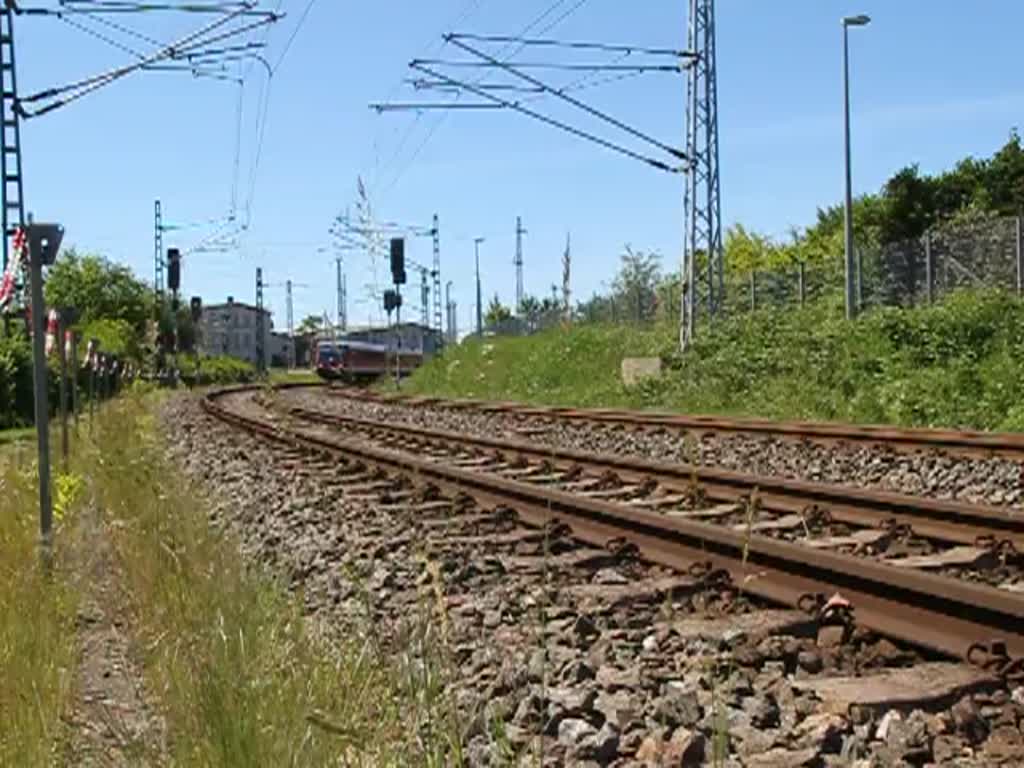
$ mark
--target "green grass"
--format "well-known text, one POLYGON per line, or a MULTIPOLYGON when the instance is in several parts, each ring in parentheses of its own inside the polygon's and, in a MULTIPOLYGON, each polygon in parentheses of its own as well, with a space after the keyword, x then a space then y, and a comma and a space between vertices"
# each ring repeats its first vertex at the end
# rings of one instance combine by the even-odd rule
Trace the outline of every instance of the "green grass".
POLYGON ((35 430, 32 426, 27 428, 16 428, 0 430, 0 447, 15 443, 34 440, 35 436, 35 430))
MULTIPOLYGON (((224 356, 203 357, 199 362, 198 376, 200 385, 217 384, 228 384, 253 381, 256 375, 255 367, 249 363, 226 355, 224 356)), ((197 374, 196 361, 192 355, 178 355, 177 360, 182 377, 195 378, 197 374)))
POLYGON ((870 311, 853 323, 844 320, 840 302, 827 298, 801 308, 765 309, 701 326, 699 339, 686 355, 678 354, 675 328, 667 325, 647 328, 589 325, 550 330, 532 337, 469 340, 429 363, 402 386, 404 392, 564 405, 671 409, 683 412, 925 426, 954 426, 1024 431, 1024 303, 1007 293, 961 292, 934 306, 870 311), (620 365, 623 357, 661 355, 667 369, 661 379, 629 389, 620 384, 620 365))
POLYGON ((462 740, 457 719, 444 692, 451 671, 443 664, 446 655, 430 618, 412 621, 398 647, 380 647, 374 627, 353 622, 342 635, 325 642, 311 633, 303 615, 301 594, 292 595, 271 575, 243 561, 235 538, 209 528, 206 499, 167 463, 147 399, 126 396, 106 408, 99 430, 103 457, 90 478, 90 488, 107 516, 118 560, 122 564, 135 644, 143 651, 149 689, 157 692, 169 727, 172 765, 192 766, 455 765, 462 740))
POLYGON ((271 384, 290 383, 322 383, 322 379, 314 372, 306 368, 299 369, 271 368, 268 373, 269 380, 271 384))
POLYGON ((56 546, 52 569, 44 567, 40 558, 38 524, 38 493, 33 450, 11 450, 0 451, 0 765, 47 766, 56 764, 61 734, 61 715, 69 699, 75 648, 75 617, 78 595, 71 585, 65 542, 73 541, 75 534, 74 520, 81 500, 71 501, 69 485, 60 474, 55 478, 56 546))
POLYGON ((458 711, 448 691, 456 673, 444 635, 443 596, 428 596, 385 648, 375 627, 359 617, 346 617, 346 631, 327 637, 305 619, 301 594, 292 594, 271 574, 242 559, 237 539, 208 527, 208 501, 167 460, 152 408, 163 394, 129 393, 107 404, 97 415, 91 440, 84 428, 75 448, 71 473, 54 477, 55 533, 54 566, 44 570, 39 561, 34 453, 19 446, 0 452, 0 726, 0 765, 45 766, 59 764, 69 736, 61 718, 68 713, 76 667, 75 616, 81 584, 71 565, 84 540, 76 524, 86 506, 97 511, 113 547, 128 642, 140 659, 151 701, 167 721, 167 755, 146 755, 161 764, 187 766, 460 765, 464 725, 473 714, 458 711))

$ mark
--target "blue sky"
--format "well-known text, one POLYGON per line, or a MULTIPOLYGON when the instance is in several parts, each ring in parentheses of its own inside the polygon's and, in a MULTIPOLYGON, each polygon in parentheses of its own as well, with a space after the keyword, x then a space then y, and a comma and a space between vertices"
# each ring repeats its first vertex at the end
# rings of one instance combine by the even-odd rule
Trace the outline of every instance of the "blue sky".
MULTIPOLYGON (((295 317, 334 310, 334 270, 327 231, 335 215, 354 203, 357 174, 365 178, 380 218, 425 226, 434 212, 440 214, 444 280, 453 280, 461 330, 469 327, 474 296, 472 239, 480 235, 484 293, 512 301, 515 217, 524 217, 527 291, 544 295, 560 277, 560 258, 567 232, 573 236, 573 295, 586 298, 613 277, 624 244, 661 253, 667 269, 676 267, 681 243, 681 177, 658 171, 507 111, 374 114, 369 102, 420 98, 402 82, 411 57, 441 55, 441 32, 516 33, 556 0, 379 0, 373 3, 317 0, 272 81, 263 147, 252 190, 249 229, 231 253, 194 254, 184 265, 184 292, 213 300, 253 300, 255 266, 262 266, 270 283, 295 280, 295 317)), ((947 168, 963 155, 989 155, 1021 124, 1024 91, 1014 66, 1024 9, 1019 0, 986 0, 983 14, 953 0, 718 0, 718 50, 723 218, 778 236, 813 221, 816 206, 836 202, 842 195, 841 15, 869 13, 874 23, 851 32, 855 192, 876 190, 895 169, 916 161, 926 172, 947 168)), ((153 199, 160 197, 168 223, 192 223, 225 217, 231 202, 238 85, 177 74, 137 74, 59 111, 23 124, 27 205, 37 218, 62 221, 68 229, 65 242, 127 264, 152 279, 153 199)), ((666 47, 685 46, 685 0, 587 0, 547 36, 666 47)), ((126 56, 54 19, 18 18, 18 74, 23 94, 124 63, 126 56)), ((681 76, 653 73, 583 92, 584 99, 672 144, 683 144, 685 80, 681 76)), ((256 66, 245 81, 238 201, 244 214, 254 156, 258 102, 266 77, 256 66)), ((347 253, 350 322, 366 322, 370 309, 361 287, 372 280, 365 254, 347 253)), ((308 0, 283 0, 289 16, 271 31, 267 59, 277 62, 308 0)), ((198 20, 152 15, 132 24, 168 39, 199 24, 198 20)), ((278 326, 284 325, 284 288, 275 285, 266 292, 278 326)), ((166 244, 187 247, 209 232, 200 228, 166 235, 166 244)), ((427 262, 429 239, 410 240, 410 257, 427 262)), ((539 102, 557 116, 568 114, 550 102, 539 102)))

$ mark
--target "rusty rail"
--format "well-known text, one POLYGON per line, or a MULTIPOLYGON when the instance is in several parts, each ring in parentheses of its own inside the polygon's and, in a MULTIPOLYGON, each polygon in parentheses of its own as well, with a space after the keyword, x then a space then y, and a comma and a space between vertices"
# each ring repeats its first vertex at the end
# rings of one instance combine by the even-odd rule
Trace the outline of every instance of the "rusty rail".
POLYGON ((451 493, 467 493, 483 505, 513 507, 525 523, 538 526, 554 520, 566 524, 577 539, 600 546, 621 538, 635 544, 644 558, 684 572, 725 570, 740 590, 770 601, 796 607, 806 606, 808 597, 839 592, 853 604, 858 624, 887 636, 950 656, 968 657, 975 646, 998 639, 1013 658, 1024 656, 1024 599, 1011 593, 931 574, 903 570, 879 562, 823 551, 813 551, 799 545, 716 526, 629 509, 624 506, 538 486, 448 466, 358 442, 319 435, 306 430, 277 426, 230 411, 217 401, 226 391, 208 394, 202 404, 209 414, 267 440, 374 465, 393 471, 412 474, 451 493))
POLYGON ((694 482, 707 500, 717 502, 745 501, 755 490, 762 509, 783 513, 801 513, 813 507, 826 508, 833 520, 858 526, 877 526, 883 521, 909 526, 921 537, 954 544, 976 545, 980 540, 1007 541, 1024 552, 1024 514, 1011 508, 925 498, 889 492, 761 475, 748 474, 708 467, 655 461, 610 454, 596 454, 521 441, 481 437, 448 431, 382 422, 294 407, 287 411, 295 417, 339 427, 351 426, 458 446, 470 446, 512 457, 525 457, 579 467, 600 473, 612 471, 625 481, 642 483, 650 479, 674 491, 688 491, 694 482))
POLYGON ((844 443, 883 446, 902 451, 933 450, 968 456, 997 456, 1024 461, 1024 433, 990 432, 975 430, 904 428, 882 425, 856 425, 822 421, 777 421, 765 419, 743 418, 606 408, 585 409, 553 406, 536 406, 510 401, 502 402, 390 394, 386 395, 368 390, 331 387, 327 390, 333 395, 372 402, 401 404, 410 406, 427 405, 436 407, 614 425, 638 429, 672 429, 699 433, 756 435, 829 444, 844 443))

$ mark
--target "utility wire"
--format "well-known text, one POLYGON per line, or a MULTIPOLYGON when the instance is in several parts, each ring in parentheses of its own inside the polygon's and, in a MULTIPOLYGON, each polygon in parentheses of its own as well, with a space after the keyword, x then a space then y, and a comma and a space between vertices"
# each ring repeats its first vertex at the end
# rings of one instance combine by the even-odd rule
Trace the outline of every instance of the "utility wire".
POLYGON ((286 44, 277 62, 272 68, 272 72, 276 72, 287 55, 293 43, 317 0, 309 0, 300 18, 286 44))
POLYGON ((695 54, 675 49, 657 48, 649 48, 641 46, 618 45, 593 42, 565 41, 497 35, 485 35, 469 33, 452 33, 449 37, 453 39, 487 42, 521 43, 524 47, 529 46, 551 46, 572 49, 581 49, 623 53, 638 53, 650 55, 661 55, 692 58, 695 54))
POLYGON ((19 112, 26 118, 36 117, 67 105, 74 101, 127 75, 168 58, 175 59, 192 50, 229 37, 241 34, 263 24, 272 23, 275 19, 271 17, 204 39, 198 40, 239 15, 235 13, 213 22, 131 65, 122 66, 77 82, 41 91, 19 100, 19 112), (32 111, 25 110, 22 104, 51 99, 66 93, 70 95, 32 111))
MULTIPOLYGON (((245 221, 242 229, 247 229, 251 221, 251 210, 266 131, 266 122, 269 109, 270 96, 273 80, 273 76, 279 69, 317 0, 309 0, 282 52, 273 66, 268 65, 268 78, 261 90, 262 108, 258 104, 256 149, 253 163, 250 169, 249 190, 247 197, 245 221)), ((283 5, 283 0, 278 5, 278 9, 283 5)))
POLYGON ((580 100, 561 91, 553 89, 540 80, 517 70, 514 66, 501 62, 488 54, 477 49, 462 41, 449 36, 449 41, 466 51, 483 59, 492 65, 500 67, 511 74, 582 110, 588 114, 625 132, 682 160, 686 159, 685 153, 591 106, 580 100))
POLYGON ((239 78, 237 82, 239 87, 236 111, 235 142, 235 149, 232 176, 230 215, 233 220, 237 210, 237 203, 241 154, 243 109, 244 99, 244 79, 239 78))
POLYGON ((415 67, 429 75, 443 79, 453 85, 457 85, 471 92, 557 128, 652 166, 668 172, 679 172, 680 169, 674 168, 659 160, 640 154, 622 146, 542 114, 523 106, 517 102, 511 102, 485 91, 478 89, 470 84, 461 82, 420 65, 415 67))
POLYGON ((96 14, 133 13, 159 11, 167 11, 204 14, 261 15, 264 11, 254 10, 256 2, 188 3, 184 4, 125 2, 94 0, 62 0, 63 9, 59 11, 47 9, 32 9, 32 13, 51 14, 59 13, 96 14))
POLYGON ((251 219, 251 210, 255 192, 256 179, 261 158, 269 105, 270 93, 273 82, 272 78, 273 70, 268 68, 268 78, 262 82, 257 103, 257 119, 253 161, 250 167, 248 190, 246 204, 246 210, 243 229, 248 229, 251 219))
MULTIPOLYGON (((143 67, 146 71, 191 72, 197 76, 219 77, 213 71, 201 69, 210 65, 239 61, 249 57, 228 55, 231 51, 242 50, 250 50, 256 43, 189 53, 182 57, 190 63, 179 65, 168 65, 154 64, 143 67)), ((58 20, 74 28, 140 60, 146 59, 147 55, 62 14, 58 20)), ((100 17, 89 16, 85 18, 91 21, 103 21, 100 17)), ((161 47, 167 44, 156 41, 161 47)))
MULTIPOLYGON (((396 186, 406 172, 414 163, 448 116, 449 112, 445 111, 434 121, 423 140, 381 194, 386 194, 396 186)), ((555 0, 544 11, 524 26, 520 32, 520 36, 525 36, 533 31, 564 4, 567 0, 555 0)), ((544 35, 562 21, 581 7, 588 0, 578 0, 575 4, 536 34, 544 35)), ((518 54, 523 48, 522 44, 506 46, 497 54, 503 58, 508 59, 518 54)), ((416 117, 418 122, 422 113, 416 117)))
POLYGON ((88 17, 92 20, 119 31, 125 34, 136 38, 155 46, 160 46, 164 44, 161 41, 103 17, 95 14, 88 17))
MULTIPOLYGON (((395 150, 382 168, 387 169, 396 161, 405 145, 416 127, 422 121, 423 112, 417 112, 415 119, 408 124, 395 150)), ((463 23, 474 12, 478 9, 483 0, 470 0, 463 8, 457 19, 453 22, 453 26, 457 26, 463 23)), ((375 163, 370 187, 375 189, 381 170, 380 163, 375 163)), ((390 92, 384 99, 384 103, 390 102, 403 83, 400 79, 392 88, 390 92)), ((436 46, 439 51, 445 45, 442 35, 440 44, 428 42, 421 50, 421 54, 436 46)))
POLYGON ((140 59, 146 58, 144 54, 98 31, 92 29, 72 19, 62 15, 57 18, 65 24, 97 39, 121 51, 140 59))
MULTIPOLYGON (((520 69, 544 69, 570 71, 622 71, 679 73, 683 69, 678 65, 639 64, 590 64, 543 62, 520 62, 510 63, 497 60, 485 61, 477 61, 430 59, 418 59, 412 61, 412 65, 422 64, 455 68, 490 69, 497 68, 506 69, 513 67, 520 69)), ((453 40, 454 45, 465 45, 453 40)), ((487 55, 476 52, 481 56, 487 55)))
MULTIPOLYGON (((584 76, 556 89, 559 93, 575 92, 622 80, 641 76, 643 72, 624 72, 595 80, 595 73, 584 76)), ((484 90, 531 94, 538 94, 537 98, 524 99, 523 101, 535 102, 547 93, 546 89, 533 86, 524 86, 502 83, 474 84, 484 90)), ((459 93, 460 89, 440 81, 421 78, 412 78, 408 81, 416 90, 426 90, 459 93)), ((403 110, 427 109, 428 105, 414 102, 403 105, 403 110)), ((385 111, 398 104, 385 102, 380 104, 370 104, 371 108, 384 107, 385 111)), ((458 106, 458 102, 446 102, 453 109, 458 106)))
POLYGON ((370 108, 379 113, 394 111, 452 110, 469 109, 504 109, 504 105, 493 103, 476 103, 454 102, 391 102, 370 104, 370 108))

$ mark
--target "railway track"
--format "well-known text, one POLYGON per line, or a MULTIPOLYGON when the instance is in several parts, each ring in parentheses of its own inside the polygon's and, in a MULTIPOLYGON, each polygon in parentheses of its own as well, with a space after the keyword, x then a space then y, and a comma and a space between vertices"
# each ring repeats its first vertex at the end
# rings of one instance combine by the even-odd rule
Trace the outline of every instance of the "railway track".
MULTIPOLYGON (((509 471, 529 480, 530 470, 517 471, 506 463, 522 460, 548 464, 575 484, 572 489, 585 497, 618 498, 633 506, 670 514, 697 499, 722 505, 702 517, 720 519, 744 528, 748 502, 754 497, 759 511, 775 518, 751 521, 753 531, 807 532, 808 526, 835 523, 858 528, 873 528, 891 534, 911 535, 944 544, 961 545, 960 558, 981 555, 982 551, 1002 547, 1005 551, 1024 550, 1024 517, 1011 508, 922 498, 909 495, 861 489, 675 463, 651 461, 611 454, 598 454, 540 445, 524 440, 495 439, 292 407, 286 412, 307 421, 347 428, 376 441, 414 441, 419 446, 434 449, 443 445, 449 451, 466 448, 489 453, 501 471, 509 471)), ((848 536, 818 541, 816 545, 826 549, 867 548, 882 541, 848 536)), ((487 463, 480 463, 478 469, 487 470, 487 463)))
POLYGON ((983 508, 762 478, 755 494, 750 481, 707 469, 661 467, 620 457, 594 456, 502 441, 472 440, 461 435, 371 423, 297 410, 272 420, 267 415, 228 407, 226 397, 255 397, 253 391, 211 393, 203 403, 208 413, 263 439, 412 477, 454 495, 467 495, 486 508, 511 508, 528 526, 565 525, 577 540, 603 548, 612 543, 634 547, 644 559, 693 577, 727 579, 741 593, 780 605, 819 611, 819 620, 855 620, 858 626, 948 656, 966 659, 1003 673, 1017 675, 1024 650, 1024 599, 1011 591, 844 552, 842 546, 812 548, 781 535, 795 527, 806 530, 810 506, 827 506, 831 520, 866 530, 877 528, 884 516, 909 524, 916 537, 958 545, 970 539, 972 550, 979 535, 1006 542, 1001 551, 1004 557, 1023 533, 1009 511, 983 508), (745 525, 706 522, 711 519, 735 521, 737 515, 746 515, 745 525), (772 520, 751 519, 751 508, 772 514, 772 520), (757 527, 761 522, 778 523, 779 517, 791 517, 786 526, 757 527), (664 514, 675 503, 684 514, 664 514), (843 600, 828 602, 838 592, 843 600))
POLYGON ((619 409, 589 409, 530 405, 514 402, 499 402, 468 399, 452 399, 394 394, 385 395, 366 389, 329 387, 327 391, 334 396, 376 403, 473 411, 544 420, 595 424, 639 430, 671 430, 697 435, 749 435, 818 443, 881 446, 902 451, 940 451, 954 455, 978 457, 1000 457, 1024 461, 1024 434, 967 430, 905 428, 877 425, 852 425, 830 422, 729 418, 716 416, 619 409))

